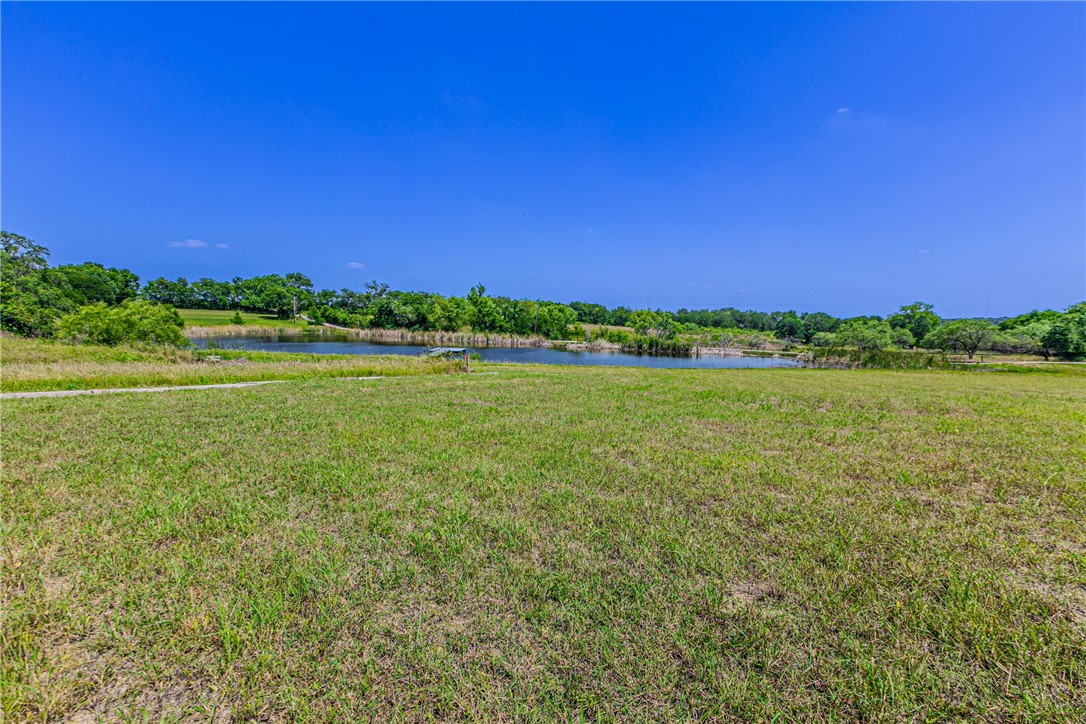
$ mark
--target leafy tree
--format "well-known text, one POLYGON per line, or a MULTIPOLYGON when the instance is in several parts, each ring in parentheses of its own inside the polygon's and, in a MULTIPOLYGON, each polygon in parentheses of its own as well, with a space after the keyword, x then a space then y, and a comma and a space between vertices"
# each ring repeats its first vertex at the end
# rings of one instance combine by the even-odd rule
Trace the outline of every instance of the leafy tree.
POLYGON ((909 329, 903 327, 897 328, 891 327, 891 339, 893 344, 899 347, 912 348, 916 343, 915 339, 909 329))
POLYGON ((647 334, 649 330, 658 324, 659 320, 656 314, 651 311, 646 309, 633 312, 630 316, 628 323, 638 334, 643 335, 647 334))
POLYGON ((783 339, 797 340, 805 338, 806 327, 803 319, 793 311, 775 312, 771 315, 774 319, 774 332, 778 338, 783 339))
POLYGON ((610 324, 616 326, 628 326, 631 325, 629 321, 633 311, 629 308, 622 305, 611 310, 610 317, 610 324))
POLYGON ((611 314, 604 305, 580 302, 570 302, 568 306, 576 312, 577 316, 577 321, 583 323, 605 325, 610 323, 611 314))
POLYGON ((60 319, 58 325, 59 335, 75 341, 109 345, 143 342, 184 346, 189 344, 182 332, 183 322, 175 308, 149 301, 129 299, 116 306, 108 306, 101 302, 84 306, 77 311, 60 319))
POLYGON ((678 332, 678 324, 671 314, 660 310, 654 311, 645 309, 633 312, 629 320, 629 325, 633 327, 638 334, 664 340, 673 338, 678 332))
POLYGON ((470 327, 473 309, 466 299, 458 297, 451 297, 447 298, 439 298, 434 302, 431 312, 431 321, 435 329, 446 331, 456 331, 470 327))
POLYGON ((419 318, 417 309, 399 296, 387 296, 376 301, 371 306, 373 326, 386 329, 409 328, 415 326, 419 318))
POLYGON ((923 340, 923 346, 939 349, 965 352, 971 360, 976 352, 992 342, 996 329, 990 321, 981 319, 962 319, 948 322, 930 332, 923 340))
POLYGON ((1066 359, 1075 359, 1086 356, 1086 302, 1082 302, 1069 308, 1059 319, 1054 322, 1044 335, 1043 344, 1055 354, 1066 359))
POLYGON ((179 308, 193 308, 196 303, 194 292, 185 278, 179 278, 175 281, 170 281, 163 277, 159 277, 146 283, 140 291, 140 297, 149 301, 170 305, 179 308))
POLYGON ((554 339, 565 337, 568 328, 577 321, 577 313, 570 307, 555 303, 545 302, 538 305, 538 319, 536 323, 537 332, 546 337, 554 339))
POLYGON ((907 329, 915 340, 922 340, 929 333, 940 325, 942 321, 933 311, 933 305, 918 301, 901 307, 898 312, 890 316, 886 320, 893 329, 907 329))
POLYGON ((804 325, 804 342, 812 342, 814 335, 821 333, 832 333, 837 329, 842 321, 828 314, 821 312, 814 312, 801 315, 804 325))
POLYGON ((66 278, 48 267, 48 249, 20 235, 2 231, 0 235, 0 328, 27 336, 46 336, 52 333, 56 318, 76 308, 72 300, 75 295, 66 278))
POLYGON ((845 346, 852 346, 862 350, 878 350, 883 349, 891 345, 893 341, 891 326, 882 320, 867 318, 854 318, 841 326, 836 333, 836 338, 838 343, 845 346))
POLYGON ((504 331, 504 321, 493 299, 486 296, 485 286, 480 283, 470 289, 468 296, 468 302, 472 308, 471 325, 475 331, 498 332, 504 331))
POLYGON ((999 330, 1007 331, 1034 324, 1039 322, 1045 323, 1049 326, 1058 320, 1062 317, 1062 313, 1054 310, 1032 310, 1031 312, 1001 321, 998 326, 999 330))
POLYGON ((103 302, 110 305, 118 304, 126 299, 136 298, 139 291, 139 277, 128 269, 106 268, 101 264, 89 262, 78 265, 63 265, 56 267, 57 273, 64 277, 70 290, 73 303, 79 305, 97 302, 103 302))
POLYGON ((826 332, 818 332, 813 335, 810 342, 813 346, 820 347, 833 347, 837 345, 837 335, 831 332, 826 332))
POLYGON ((1053 352, 1044 344, 1044 338, 1053 325, 1049 322, 1039 319, 1033 322, 1006 329, 999 328, 994 334, 991 344, 993 350, 1006 353, 1043 355, 1047 360, 1053 352))

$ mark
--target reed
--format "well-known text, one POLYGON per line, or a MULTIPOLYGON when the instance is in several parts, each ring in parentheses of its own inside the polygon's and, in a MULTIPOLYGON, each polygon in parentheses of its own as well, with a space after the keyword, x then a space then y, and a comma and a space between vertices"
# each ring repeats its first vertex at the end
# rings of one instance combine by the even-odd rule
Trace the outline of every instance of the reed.
POLYGON ((852 348, 815 348, 800 357, 806 366, 818 368, 860 369, 950 369, 957 366, 954 362, 950 361, 944 353, 900 350, 863 350, 852 348))

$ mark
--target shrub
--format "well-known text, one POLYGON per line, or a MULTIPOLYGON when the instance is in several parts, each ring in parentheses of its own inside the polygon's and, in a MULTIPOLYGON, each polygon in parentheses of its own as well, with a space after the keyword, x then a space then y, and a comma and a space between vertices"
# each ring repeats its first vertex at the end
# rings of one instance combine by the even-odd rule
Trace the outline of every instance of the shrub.
POLYGON ((146 342, 186 347, 189 343, 182 333, 183 322, 175 308, 143 300, 127 300, 118 306, 110 307, 101 302, 85 306, 74 313, 61 318, 58 323, 59 336, 82 342, 112 345, 123 343, 146 342))

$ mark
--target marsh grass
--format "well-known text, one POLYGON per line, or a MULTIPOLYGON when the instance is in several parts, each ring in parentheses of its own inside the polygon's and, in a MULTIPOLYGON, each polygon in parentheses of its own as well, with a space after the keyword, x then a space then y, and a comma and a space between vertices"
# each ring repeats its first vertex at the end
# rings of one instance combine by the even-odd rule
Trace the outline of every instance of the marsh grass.
POLYGON ((807 366, 815 367, 881 369, 927 370, 934 369, 950 369, 956 366, 945 353, 894 349, 866 350, 851 348, 819 348, 815 347, 805 354, 807 366))
POLYGON ((3 403, 4 620, 1 698, 7 721, 105 715, 117 719, 464 720, 1072 721, 1086 709, 1086 498, 1086 388, 1081 375, 809 370, 667 370, 505 367, 496 374, 392 378, 369 382, 306 380, 270 387, 139 396, 22 400, 3 403))
POLYGON ((404 356, 319 355, 249 351, 212 350, 198 351, 159 346, 134 347, 130 346, 110 347, 91 345, 73 345, 41 340, 10 338, 0 339, 0 390, 6 392, 210 384, 231 382, 329 377, 382 376, 437 374, 459 371, 459 367, 447 362, 404 356))

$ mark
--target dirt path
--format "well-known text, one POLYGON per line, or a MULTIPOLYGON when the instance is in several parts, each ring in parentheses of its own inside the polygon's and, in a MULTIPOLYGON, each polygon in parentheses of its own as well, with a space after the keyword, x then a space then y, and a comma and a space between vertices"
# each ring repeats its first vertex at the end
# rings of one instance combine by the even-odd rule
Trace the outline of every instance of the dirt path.
MULTIPOLYGON (((63 397, 79 395, 89 395, 123 393, 164 392, 187 390, 222 389, 229 388, 240 388, 281 383, 289 380, 265 380, 243 382, 199 385, 188 385, 157 387, 123 388, 113 388, 78 390, 12 392, 0 394, 0 400, 7 399, 20 399, 50 397, 63 397)), ((382 379, 378 375, 368 377, 339 377, 326 379, 355 380, 371 380, 382 379)))

